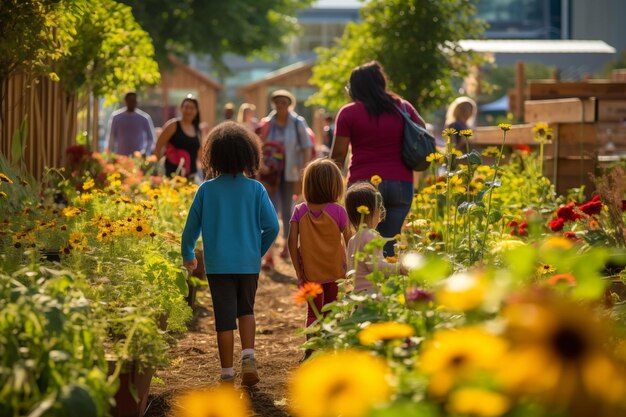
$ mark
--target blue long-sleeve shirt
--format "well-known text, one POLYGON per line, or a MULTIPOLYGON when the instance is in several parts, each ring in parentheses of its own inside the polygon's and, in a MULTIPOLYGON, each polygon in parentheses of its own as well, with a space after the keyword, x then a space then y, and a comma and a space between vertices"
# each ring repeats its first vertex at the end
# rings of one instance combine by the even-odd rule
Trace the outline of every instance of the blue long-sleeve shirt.
POLYGON ((196 241, 202 233, 205 269, 208 274, 252 274, 260 272, 261 258, 273 243, 279 231, 279 225, 275 210, 263 185, 257 181, 240 174, 236 175, 225 174, 205 182, 198 189, 188 215, 182 236, 181 251, 184 262, 193 260, 196 241))

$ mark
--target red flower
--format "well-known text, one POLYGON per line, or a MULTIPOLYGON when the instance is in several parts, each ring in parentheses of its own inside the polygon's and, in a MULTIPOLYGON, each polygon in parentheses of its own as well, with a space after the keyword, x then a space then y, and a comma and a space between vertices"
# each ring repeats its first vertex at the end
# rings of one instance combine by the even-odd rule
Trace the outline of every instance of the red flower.
POLYGON ((578 241, 579 240, 577 236, 574 232, 568 231, 569 232, 564 232, 563 235, 566 238, 574 241, 578 241))
POLYGON ((565 222, 566 221, 562 218, 557 218, 557 219, 550 221, 549 226, 552 231, 557 232, 555 231, 560 231, 563 229, 565 222))
POLYGON ((565 206, 561 206, 557 211, 557 217, 564 220, 565 221, 574 221, 578 219, 582 218, 582 216, 574 210, 574 205, 575 204, 571 203, 565 206))
POLYGON ((578 207, 584 213, 591 216, 592 215, 598 214, 601 212, 602 208, 602 203, 599 199, 597 200, 592 200, 589 202, 578 207))
POLYGON ((522 236, 527 236, 528 234, 526 228, 528 227, 528 223, 525 221, 519 224, 519 235, 522 236))
POLYGON ((592 201, 601 201, 601 200, 599 195, 595 195, 591 200, 592 201))
POLYGON ((508 224, 507 226, 513 228, 519 227, 517 226, 519 225, 518 221, 514 220, 511 220, 508 224))

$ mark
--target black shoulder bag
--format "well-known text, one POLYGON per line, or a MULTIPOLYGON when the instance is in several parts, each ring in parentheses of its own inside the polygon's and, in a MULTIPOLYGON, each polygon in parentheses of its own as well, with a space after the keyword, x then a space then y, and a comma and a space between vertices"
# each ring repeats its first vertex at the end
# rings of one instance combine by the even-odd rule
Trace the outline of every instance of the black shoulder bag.
POLYGON ((426 171, 430 166, 430 162, 425 160, 430 154, 436 152, 435 139, 428 131, 412 120, 407 110, 404 102, 402 102, 402 107, 396 105, 396 108, 404 118, 404 122, 402 146, 402 159, 405 165, 414 171, 426 171))

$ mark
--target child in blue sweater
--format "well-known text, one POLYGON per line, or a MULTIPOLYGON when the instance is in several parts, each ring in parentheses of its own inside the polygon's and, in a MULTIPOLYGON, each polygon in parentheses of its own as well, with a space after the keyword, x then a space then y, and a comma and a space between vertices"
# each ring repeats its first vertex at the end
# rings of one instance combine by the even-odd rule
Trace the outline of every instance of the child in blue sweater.
POLYGON ((213 303, 221 370, 221 381, 233 381, 235 375, 233 366, 234 334, 238 320, 242 351, 242 385, 251 386, 259 382, 254 352, 255 328, 254 304, 262 257, 274 241, 279 231, 279 224, 274 208, 262 184, 251 178, 258 171, 260 162, 260 142, 257 136, 244 127, 233 122, 224 122, 214 128, 205 142, 202 162, 205 169, 214 177, 200 185, 188 214, 182 237, 181 251, 185 267, 192 271, 197 265, 194 252, 196 242, 201 233, 204 252, 204 262, 213 303))

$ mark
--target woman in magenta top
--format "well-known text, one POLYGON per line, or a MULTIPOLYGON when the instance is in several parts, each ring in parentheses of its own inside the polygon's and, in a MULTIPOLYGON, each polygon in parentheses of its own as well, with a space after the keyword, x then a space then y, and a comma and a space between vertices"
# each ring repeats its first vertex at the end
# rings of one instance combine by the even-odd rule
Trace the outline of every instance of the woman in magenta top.
MULTIPOLYGON (((413 195, 413 171, 402 163, 401 155, 404 121, 396 107, 404 104, 412 119, 424 127, 424 122, 412 105, 387 89, 386 77, 380 64, 374 60, 352 70, 347 90, 353 102, 342 107, 336 117, 335 138, 331 152, 332 159, 343 169, 349 146, 352 148, 352 156, 348 170, 348 186, 359 181, 369 181, 373 175, 379 175, 383 180, 377 188, 382 195, 386 213, 385 219, 379 223, 377 229, 383 237, 392 237, 399 233, 405 218, 410 209, 413 195)), ((388 242, 384 250, 385 256, 393 256, 393 242, 388 242)))

